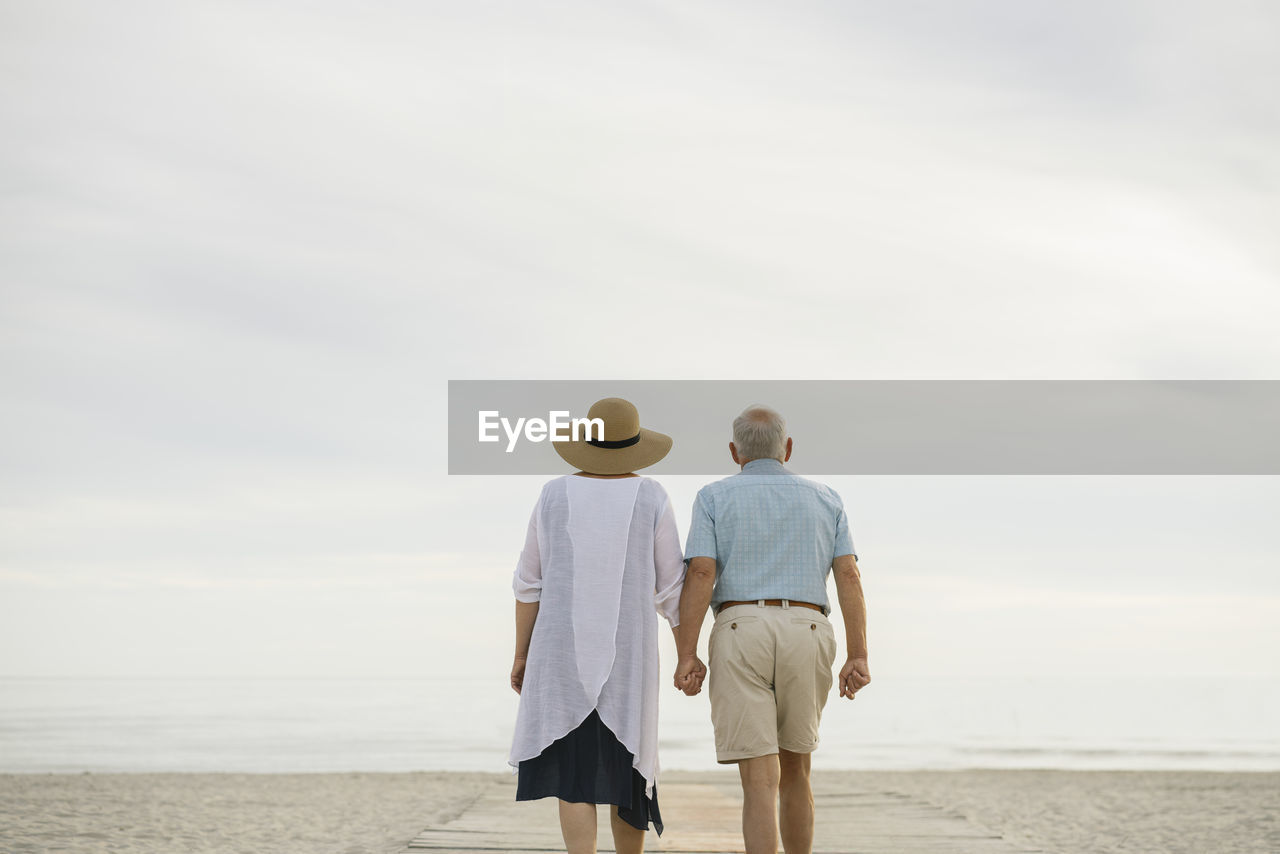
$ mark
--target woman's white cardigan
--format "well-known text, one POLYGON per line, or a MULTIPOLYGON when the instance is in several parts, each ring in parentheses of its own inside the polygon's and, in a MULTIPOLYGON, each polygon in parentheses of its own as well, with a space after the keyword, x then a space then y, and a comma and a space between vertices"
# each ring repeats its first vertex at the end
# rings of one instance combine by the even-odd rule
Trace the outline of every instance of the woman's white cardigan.
POLYGON ((546 483, 534 508, 512 584, 517 601, 540 602, 525 670, 509 764, 515 769, 520 761, 535 757, 582 722, 594 710, 634 758, 634 766, 646 780, 646 794, 652 798, 658 770, 657 745, 659 671, 656 609, 673 627, 679 624, 678 604, 685 574, 680 543, 669 498, 660 484, 646 477, 606 479, 567 475, 546 483))

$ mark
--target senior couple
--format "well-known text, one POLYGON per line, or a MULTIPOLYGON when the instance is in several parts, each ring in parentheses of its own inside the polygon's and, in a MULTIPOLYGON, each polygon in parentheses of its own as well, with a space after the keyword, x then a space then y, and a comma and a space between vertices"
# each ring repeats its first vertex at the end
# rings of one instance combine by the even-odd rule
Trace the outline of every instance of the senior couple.
POLYGON ((561 828, 568 854, 590 854, 596 850, 596 804, 611 804, 611 829, 618 854, 641 853, 648 824, 664 830, 657 799, 658 614, 670 623, 679 653, 674 686, 692 697, 708 682, 717 761, 738 766, 744 797, 742 826, 747 854, 776 853, 779 830, 787 854, 804 854, 813 848, 813 801, 809 782, 810 756, 817 746, 819 718, 832 686, 836 647, 826 589, 827 573, 833 572, 845 631, 847 657, 837 676, 841 696, 851 699, 869 682, 863 595, 848 523, 840 497, 826 486, 791 474, 784 466, 793 447, 780 414, 764 406, 751 406, 734 420, 729 452, 742 471, 700 489, 683 553, 668 493, 656 481, 634 473, 666 456, 672 438, 641 426, 636 407, 620 398, 605 398, 591 407, 589 417, 604 421, 603 438, 554 443, 562 458, 579 470, 545 483, 534 508, 514 575, 516 646, 510 685, 521 695, 509 763, 518 770, 517 801, 558 797, 561 828), (696 654, 707 608, 714 612, 707 667, 696 654))

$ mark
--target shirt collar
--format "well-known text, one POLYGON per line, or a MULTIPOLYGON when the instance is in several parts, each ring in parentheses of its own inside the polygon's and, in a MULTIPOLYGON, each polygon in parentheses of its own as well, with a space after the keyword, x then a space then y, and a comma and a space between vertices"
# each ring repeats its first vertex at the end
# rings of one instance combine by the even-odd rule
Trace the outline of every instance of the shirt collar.
POLYGON ((781 474, 787 471, 781 462, 775 459, 769 458, 762 458, 749 461, 742 468, 740 473, 745 474, 781 474))

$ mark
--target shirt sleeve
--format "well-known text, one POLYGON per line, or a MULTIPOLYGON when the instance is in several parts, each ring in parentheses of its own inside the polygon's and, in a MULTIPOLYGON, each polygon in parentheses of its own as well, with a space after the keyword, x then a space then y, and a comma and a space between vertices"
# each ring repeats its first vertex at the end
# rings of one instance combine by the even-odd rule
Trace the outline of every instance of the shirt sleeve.
POLYGON ((832 559, 839 556, 852 554, 856 562, 858 558, 850 533, 847 515, 841 504, 838 509, 834 547, 832 559))
POLYGON ((711 503, 706 497, 703 491, 699 491, 694 500, 691 523, 687 539, 684 557, 686 561, 694 557, 704 557, 717 558, 715 531, 711 503))
POLYGON ((539 601, 542 587, 542 571, 537 530, 537 523, 542 502, 541 495, 532 512, 527 531, 525 544, 517 562, 513 579, 513 588, 517 601, 530 603, 539 601))
POLYGON ((680 548, 679 537, 672 508, 668 499, 657 522, 654 545, 655 579, 655 608, 674 627, 679 625, 679 604, 685 576, 685 566, 680 548))

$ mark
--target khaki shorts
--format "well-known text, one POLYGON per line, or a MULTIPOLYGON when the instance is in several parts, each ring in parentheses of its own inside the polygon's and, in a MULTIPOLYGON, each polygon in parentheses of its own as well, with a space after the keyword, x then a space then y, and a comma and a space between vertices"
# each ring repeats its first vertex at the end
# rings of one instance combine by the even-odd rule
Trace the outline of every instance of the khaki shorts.
POLYGON ((833 682, 832 668, 836 654, 835 632, 828 618, 819 611, 802 607, 748 605, 734 605, 718 613, 709 640, 708 683, 718 762, 727 763, 776 753, 781 749, 798 753, 813 752, 818 742, 818 725, 833 682))

